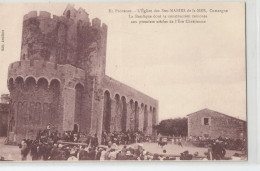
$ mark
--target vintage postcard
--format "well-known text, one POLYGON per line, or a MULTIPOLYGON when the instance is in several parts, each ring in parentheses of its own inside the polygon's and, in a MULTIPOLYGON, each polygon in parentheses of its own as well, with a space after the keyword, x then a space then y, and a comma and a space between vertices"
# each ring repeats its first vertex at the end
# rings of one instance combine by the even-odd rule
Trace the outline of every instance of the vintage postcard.
POLYGON ((87 161, 91 160, 102 161, 152 161, 171 161, 190 160, 194 161, 231 160, 247 161, 246 75, 245 22, 245 2, 144 2, 114 3, 0 3, 0 10, 0 91, 1 95, 0 114, 0 153, 1 161, 87 161))

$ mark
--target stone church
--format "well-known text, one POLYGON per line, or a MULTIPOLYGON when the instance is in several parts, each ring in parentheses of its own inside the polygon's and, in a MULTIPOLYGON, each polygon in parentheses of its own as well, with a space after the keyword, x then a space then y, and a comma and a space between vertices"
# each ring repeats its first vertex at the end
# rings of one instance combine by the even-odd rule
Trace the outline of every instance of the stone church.
POLYGON ((157 124, 158 120, 158 101, 110 77, 105 74, 106 60, 107 25, 103 23, 97 18, 89 20, 88 13, 80 7, 77 11, 72 5, 68 5, 62 16, 56 16, 44 11, 32 11, 25 15, 23 19, 23 27, 20 60, 10 64, 8 71, 8 88, 10 92, 10 106, 11 106, 9 118, 8 135, 10 141, 18 141, 24 138, 30 138, 34 139, 38 131, 45 129, 49 122, 53 130, 57 130, 60 132, 71 130, 93 134, 97 133, 100 138, 102 131, 110 132, 117 131, 142 131, 147 135, 151 135, 155 133, 153 126, 157 124))

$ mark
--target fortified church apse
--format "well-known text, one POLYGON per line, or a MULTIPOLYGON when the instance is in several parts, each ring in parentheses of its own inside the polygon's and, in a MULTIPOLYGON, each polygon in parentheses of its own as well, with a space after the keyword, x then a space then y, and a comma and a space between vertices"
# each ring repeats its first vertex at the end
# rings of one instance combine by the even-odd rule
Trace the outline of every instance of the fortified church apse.
POLYGON ((60 132, 71 130, 93 134, 97 133, 99 138, 103 131, 109 132, 118 131, 142 131, 147 135, 155 134, 153 127, 158 121, 158 101, 110 77, 105 74, 106 60, 107 24, 101 24, 100 19, 95 18, 90 21, 87 12, 80 7, 77 11, 72 5, 68 5, 62 16, 51 15, 50 13, 42 11, 37 15, 37 11, 32 11, 24 16, 22 38, 20 61, 10 64, 8 72, 8 86, 10 93, 11 103, 8 133, 9 140, 18 142, 23 138, 34 138, 39 130, 44 130, 49 123, 54 127, 53 129, 60 132))

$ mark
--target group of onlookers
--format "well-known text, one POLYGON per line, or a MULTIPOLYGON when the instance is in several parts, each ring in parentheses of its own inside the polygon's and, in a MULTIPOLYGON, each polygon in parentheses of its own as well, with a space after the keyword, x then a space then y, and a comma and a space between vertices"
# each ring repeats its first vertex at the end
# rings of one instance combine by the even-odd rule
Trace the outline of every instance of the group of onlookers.
POLYGON ((111 132, 102 132, 102 136, 101 143, 102 145, 106 145, 111 141, 112 143, 116 143, 118 145, 125 145, 135 143, 147 142, 151 141, 151 137, 150 136, 146 136, 142 131, 138 131, 134 132, 135 131, 129 131, 129 130, 125 132, 116 132, 116 131, 109 133, 111 132))
POLYGON ((201 136, 199 137, 189 137, 188 141, 192 143, 193 145, 201 147, 208 147, 215 143, 217 140, 220 141, 221 141, 221 143, 224 147, 225 149, 230 150, 237 150, 242 151, 246 150, 247 144, 246 139, 233 139, 225 137, 226 138, 220 137, 214 139, 209 137, 206 138, 201 136))
POLYGON ((20 144, 22 160, 26 160, 30 158, 34 161, 41 160, 66 160, 70 161, 89 160, 98 160, 102 161, 109 160, 175 160, 177 158, 164 155, 153 154, 145 151, 142 144, 138 144, 137 146, 128 146, 124 145, 123 147, 119 147, 116 143, 112 143, 112 141, 108 142, 107 146, 99 145, 95 143, 95 137, 90 140, 89 144, 75 143, 55 143, 52 141, 31 140, 22 140, 21 144, 20 144))
MULTIPOLYGON (((107 133, 103 132, 102 137, 101 143, 105 145, 99 145, 97 135, 91 136, 73 131, 67 131, 62 134, 57 131, 52 132, 47 129, 45 130, 39 130, 35 140, 24 139, 19 146, 21 148, 21 152, 22 160, 30 159, 34 161, 41 160, 66 160, 70 161, 87 160, 98 160, 102 161, 107 160, 176 160, 176 158, 165 154, 166 155, 153 154, 146 151, 143 146, 140 142, 149 141, 149 137, 145 137, 141 132, 125 132, 127 133, 119 132, 107 133), (126 145, 138 143, 138 145, 134 146, 128 146, 126 145)), ((181 160, 186 160, 185 155, 178 158, 181 160)), ((166 153, 166 149, 162 152, 166 153)))
MULTIPOLYGON (((71 161, 86 160, 102 160, 100 161, 109 160, 191 160, 198 159, 198 153, 191 154, 187 151, 185 151, 178 156, 167 155, 164 146, 168 144, 161 145, 163 142, 169 140, 162 137, 157 139, 158 143, 163 149, 163 154, 153 154, 145 150, 140 142, 151 142, 151 137, 146 136, 141 132, 116 132, 110 133, 102 132, 101 143, 100 145, 96 134, 92 136, 74 131, 67 131, 61 134, 57 131, 52 132, 48 129, 44 130, 39 130, 35 140, 24 139, 19 146, 21 149, 22 160, 26 160, 27 158, 31 158, 31 160, 67 160, 71 161)), ((210 143, 208 152, 204 153, 204 157, 200 157, 209 160, 223 160, 226 153, 226 143, 231 140, 219 138, 215 140, 208 139, 210 143)), ((181 143, 183 141, 178 141, 180 146, 183 147, 181 143)), ((198 139, 197 141, 202 141, 202 139, 198 139)), ((185 141, 191 141, 190 139, 185 141)))
MULTIPOLYGON (((21 148, 22 160, 30 160, 29 158, 34 161, 41 160, 41 161, 52 160, 82 161, 87 160, 97 160, 101 161, 112 160, 136 160, 140 161, 145 160, 161 160, 159 161, 168 160, 175 160, 177 158, 164 154, 166 155, 153 154, 148 152, 144 149, 142 143, 135 146, 126 146, 120 147, 114 143, 110 141, 107 146, 95 146, 91 144, 85 145, 76 145, 79 143, 71 144, 61 144, 43 143, 37 140, 31 141, 33 140, 23 140, 21 143, 21 148)), ((187 158, 186 152, 177 159, 182 160, 190 160, 193 158, 187 158)), ((166 153, 166 149, 162 152, 166 153)))

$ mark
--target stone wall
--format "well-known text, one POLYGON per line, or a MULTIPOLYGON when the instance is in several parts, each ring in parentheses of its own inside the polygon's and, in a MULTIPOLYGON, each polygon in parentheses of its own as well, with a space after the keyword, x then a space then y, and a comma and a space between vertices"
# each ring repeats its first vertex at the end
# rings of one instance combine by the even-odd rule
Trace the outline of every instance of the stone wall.
POLYGON ((0 137, 5 137, 7 136, 8 124, 8 118, 9 108, 9 104, 6 104, 0 103, 0 137))
POLYGON ((188 115, 188 136, 201 136, 215 138, 222 137, 226 137, 235 139, 244 138, 242 137, 246 135, 246 122, 239 119, 234 118, 208 109, 205 109, 188 115))
POLYGON ((10 92, 11 104, 11 112, 9 117, 9 121, 13 117, 16 123, 13 130, 17 136, 17 140, 24 138, 35 138, 37 131, 45 129, 49 122, 53 126, 52 129, 60 131, 73 129, 74 120, 76 88, 78 84, 84 85, 85 77, 85 72, 78 68, 72 66, 68 64, 64 65, 55 65, 54 63, 36 60, 32 61, 27 60, 23 60, 11 64, 9 68, 8 77, 8 87, 10 92))
POLYGON ((113 79, 111 77, 105 76, 102 83, 103 93, 108 92, 111 103, 111 124, 110 131, 121 131, 124 126, 126 130, 144 131, 145 133, 150 135, 154 132, 152 127, 158 123, 158 101, 132 88, 113 79), (124 104, 122 99, 126 102, 124 104), (123 125, 123 123, 126 124, 127 125, 123 125))
POLYGON ((37 11, 30 12, 24 16, 22 37, 21 60, 41 60, 61 64, 70 64, 78 68, 84 69, 86 73, 92 76, 97 76, 104 75, 105 71, 106 44, 107 34, 107 27, 104 23, 101 26, 101 22, 98 18, 94 18, 90 23, 88 16, 88 14, 81 9, 77 11, 69 6, 64 12, 64 15, 59 17, 54 15, 52 19, 50 13, 44 11, 40 11, 38 16, 37 11))

